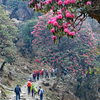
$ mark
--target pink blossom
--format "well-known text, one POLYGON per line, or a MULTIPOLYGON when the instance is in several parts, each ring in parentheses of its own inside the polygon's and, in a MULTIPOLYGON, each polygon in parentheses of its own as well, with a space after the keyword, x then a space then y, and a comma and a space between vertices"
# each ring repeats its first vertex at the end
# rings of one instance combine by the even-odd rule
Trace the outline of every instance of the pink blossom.
POLYGON ((53 0, 47 0, 47 2, 49 5, 52 1, 53 0))
POLYGON ((33 34, 33 32, 30 33, 33 34))
POLYGON ((71 18, 74 18, 75 16, 76 15, 72 14, 71 18))
POLYGON ((76 75, 76 73, 73 74, 76 75))
POLYGON ((56 39, 58 38, 55 36, 52 37, 54 41, 56 39))
POLYGON ((50 20, 49 19, 48 24, 51 24, 53 22, 50 20))
POLYGON ((55 32, 54 28, 52 28, 51 31, 53 34, 55 32))
POLYGON ((71 3, 75 3, 75 0, 71 0, 71 3))
POLYGON ((58 11, 57 13, 58 15, 61 14, 61 11, 58 11))
POLYGON ((71 19, 72 15, 70 13, 66 13, 66 17, 70 17, 71 19))
POLYGON ((69 13, 68 9, 67 11, 66 9, 65 13, 69 13))
POLYGON ((60 0, 58 1, 58 5, 62 5, 62 1, 60 0))
POLYGON ((84 72, 82 70, 82 75, 84 75, 84 72))
POLYGON ((65 6, 67 4, 69 3, 65 0, 64 1, 65 6))
POLYGON ((90 4, 91 6, 91 1, 89 1, 86 3, 86 5, 90 4))
POLYGON ((53 24, 54 26, 58 26, 58 25, 57 21, 54 21, 53 24))
POLYGON ((73 60, 74 62, 76 61, 74 60, 73 60))
POLYGON ((58 25, 59 30, 62 26, 60 25, 58 25))
POLYGON ((65 27, 64 32, 67 32, 67 34, 70 34, 70 32, 67 27, 66 29, 65 27))
POLYGON ((71 32, 69 33, 73 36, 75 36, 75 32, 71 32))
POLYGON ((62 14, 59 14, 58 17, 58 19, 62 19, 63 15, 62 17, 62 14))
POLYGON ((71 3, 70 0, 64 0, 68 2, 66 3, 69 4, 71 3))

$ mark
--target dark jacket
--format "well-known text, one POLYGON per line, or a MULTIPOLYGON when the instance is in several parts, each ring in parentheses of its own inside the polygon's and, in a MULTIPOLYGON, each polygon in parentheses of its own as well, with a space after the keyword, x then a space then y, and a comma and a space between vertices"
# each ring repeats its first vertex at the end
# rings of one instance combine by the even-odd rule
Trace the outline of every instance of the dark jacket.
POLYGON ((18 94, 21 92, 21 88, 19 86, 18 84, 14 90, 15 93, 18 94))

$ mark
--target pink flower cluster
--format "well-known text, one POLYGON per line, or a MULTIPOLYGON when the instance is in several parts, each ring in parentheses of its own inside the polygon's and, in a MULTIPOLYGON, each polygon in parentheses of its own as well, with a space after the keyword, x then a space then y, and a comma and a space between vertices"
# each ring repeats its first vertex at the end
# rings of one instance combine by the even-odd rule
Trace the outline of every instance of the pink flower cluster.
POLYGON ((89 1, 85 4, 87 5, 91 5, 91 1, 89 1))
MULTIPOLYGON (((56 26, 60 29, 62 26, 64 28, 64 32, 65 32, 70 35, 73 36, 75 36, 75 32, 70 32, 70 30, 68 30, 68 25, 71 24, 71 20, 68 22, 67 23, 63 22, 63 25, 59 25, 57 21, 57 19, 62 19, 63 17, 63 15, 61 13, 63 12, 59 11, 57 12, 58 16, 52 17, 51 20, 48 21, 48 24, 53 24, 51 25, 56 26)), ((74 14, 69 14, 71 13, 67 10, 65 11, 66 13, 66 17, 69 18, 74 18, 75 17, 74 14)), ((55 28, 52 28, 51 31, 53 34, 55 32, 55 28)))
POLYGON ((40 63, 40 60, 36 59, 36 62, 40 63))
POLYGON ((54 41, 55 40, 58 38, 55 36, 52 37, 54 41))
MULTIPOLYGON (((59 0, 55 0, 58 4, 59 5, 66 4, 64 5, 68 4, 75 3, 75 0, 63 0, 65 1, 59 0)), ((46 3, 47 4, 51 4, 52 2, 52 0, 47 0, 46 3)))

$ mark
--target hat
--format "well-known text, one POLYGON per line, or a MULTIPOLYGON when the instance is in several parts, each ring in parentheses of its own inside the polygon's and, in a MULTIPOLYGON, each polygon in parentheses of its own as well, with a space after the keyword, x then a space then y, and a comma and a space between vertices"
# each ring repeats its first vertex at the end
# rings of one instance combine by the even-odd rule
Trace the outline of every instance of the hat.
POLYGON ((41 88, 41 86, 38 87, 41 88))

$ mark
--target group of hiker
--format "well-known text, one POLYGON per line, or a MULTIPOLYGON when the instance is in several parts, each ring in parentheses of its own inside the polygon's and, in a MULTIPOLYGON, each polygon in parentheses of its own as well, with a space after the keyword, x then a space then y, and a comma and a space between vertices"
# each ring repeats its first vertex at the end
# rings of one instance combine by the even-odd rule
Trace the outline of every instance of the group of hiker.
POLYGON ((36 94, 40 95, 40 100, 43 100, 43 96, 44 92, 42 88, 41 87, 40 85, 38 90, 37 88, 31 80, 29 79, 27 84, 28 90, 28 96, 31 92, 32 94, 32 98, 34 95, 34 98, 36 94))
MULTIPOLYGON (((48 74, 51 73, 51 77, 53 77, 57 75, 57 69, 52 68, 51 71, 50 71, 46 69, 47 70, 41 69, 43 70, 37 70, 33 72, 32 77, 31 79, 31 76, 28 80, 27 86, 28 90, 28 96, 31 92, 32 94, 32 98, 34 95, 34 98, 36 94, 40 95, 40 100, 43 100, 43 94, 44 92, 42 88, 41 87, 40 85, 38 90, 37 88, 34 84, 33 82, 36 82, 36 76, 38 81, 41 75, 42 79, 43 78, 45 74, 45 78, 49 78, 50 75, 48 74), (32 78, 33 78, 33 79, 32 80, 32 78)), ((18 100, 20 100, 21 87, 20 89, 19 85, 17 85, 14 91, 16 94, 16 100, 20 99, 18 100)))
MULTIPOLYGON (((43 100, 43 94, 44 92, 42 88, 41 87, 40 85, 38 90, 37 88, 34 84, 33 82, 36 82, 36 77, 38 81, 40 77, 43 78, 43 77, 46 78, 49 78, 49 76, 53 77, 57 76, 57 69, 51 68, 51 70, 47 70, 46 68, 46 70, 42 69, 43 70, 35 70, 32 75, 33 76, 29 78, 28 81, 27 85, 28 91, 28 96, 31 92, 32 94, 32 98, 34 95, 34 98, 36 94, 40 95, 40 100, 43 100), (44 77, 44 74, 46 76, 44 77)), ((14 91, 15 91, 16 95, 16 100, 18 100, 18 96, 19 98, 19 100, 20 100, 21 87, 20 89, 19 85, 17 85, 14 91)), ((65 69, 62 71, 63 75, 67 75, 67 69, 65 69)))
MULTIPOLYGON (((51 73, 51 77, 53 77, 57 75, 57 69, 52 68, 50 72, 47 68, 46 70, 42 69, 43 70, 38 70, 34 71, 32 75, 33 79, 33 81, 36 81, 36 76, 37 78, 38 81, 41 75, 42 79, 43 78, 45 74, 45 78, 49 78, 50 74, 48 73, 51 73)), ((31 78, 30 77, 30 79, 31 79, 31 78)))
MULTIPOLYGON (((32 98, 34 95, 34 98, 37 93, 40 97, 40 100, 43 100, 43 97, 44 91, 41 87, 40 85, 38 90, 37 88, 31 80, 29 79, 27 84, 28 92, 28 96, 31 92, 32 94, 32 98)), ((18 100, 20 100, 21 87, 20 89, 19 85, 17 85, 15 89, 14 90, 15 94, 16 92, 16 100, 20 99, 18 100)))

